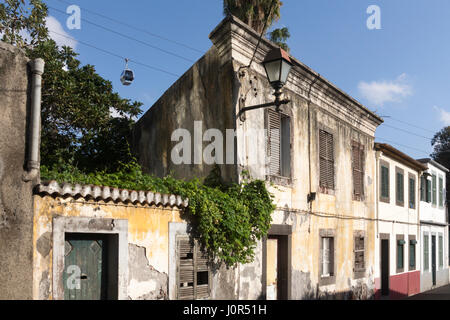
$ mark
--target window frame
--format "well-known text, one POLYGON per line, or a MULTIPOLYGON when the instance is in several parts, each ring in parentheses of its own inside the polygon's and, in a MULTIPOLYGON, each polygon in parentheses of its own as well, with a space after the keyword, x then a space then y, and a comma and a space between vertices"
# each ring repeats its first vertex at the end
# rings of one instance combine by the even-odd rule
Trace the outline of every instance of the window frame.
POLYGON ((405 246, 404 235, 397 235, 396 238, 396 274, 403 273, 405 269, 405 246), (402 258, 401 263, 402 261, 402 265, 400 267, 399 262, 400 262, 399 255, 400 252, 399 247, 401 247, 402 258))
POLYGON ((266 180, 282 186, 291 186, 292 182, 293 168, 293 152, 292 148, 293 142, 293 123, 291 115, 282 111, 278 112, 274 109, 268 108, 264 114, 265 126, 267 131, 266 142, 266 156, 268 160, 266 166, 266 180), (272 134, 271 125, 271 113, 278 115, 280 127, 279 128, 279 174, 272 173, 271 164, 272 159, 271 152, 272 149, 271 144, 272 134), (289 138, 287 142, 283 138, 283 119, 288 119, 289 127, 289 138), (284 159, 286 152, 289 158, 285 161, 284 159), (286 163, 288 163, 287 168, 285 168, 286 163), (287 173, 283 171, 287 169, 287 173), (285 151, 287 147, 287 151, 285 151))
POLYGON ((337 245, 336 236, 336 231, 333 229, 320 229, 319 234, 319 246, 320 250, 319 259, 319 286, 325 286, 337 283, 336 282, 336 258, 335 260, 336 252, 336 243, 337 245), (329 238, 333 241, 330 241, 330 254, 329 259, 332 261, 329 261, 330 265, 330 270, 332 267, 332 271, 329 276, 323 276, 323 238, 329 238))
POLYGON ((354 279, 360 279, 365 277, 366 269, 367 271, 366 264, 366 254, 367 240, 364 231, 356 231, 355 230, 353 239, 354 239, 353 260, 353 265, 354 279), (356 254, 359 252, 363 252, 363 261, 364 267, 362 268, 357 268, 356 265, 356 254), (363 244, 364 248, 361 250, 356 248, 357 240, 362 238, 363 240, 363 244))

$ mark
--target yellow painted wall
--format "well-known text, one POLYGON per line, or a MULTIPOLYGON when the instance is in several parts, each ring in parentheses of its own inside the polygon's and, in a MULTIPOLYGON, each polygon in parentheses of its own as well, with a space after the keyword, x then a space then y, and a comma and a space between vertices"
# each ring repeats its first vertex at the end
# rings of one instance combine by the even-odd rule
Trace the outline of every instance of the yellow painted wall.
POLYGON ((47 243, 51 244, 52 220, 55 216, 100 218, 121 219, 128 220, 129 231, 128 238, 129 243, 146 249, 146 253, 149 264, 159 272, 168 274, 169 270, 168 228, 170 222, 182 222, 179 208, 159 208, 147 206, 116 204, 112 202, 95 202, 91 201, 57 198, 46 196, 34 196, 33 259, 33 298, 38 300, 50 298, 47 294, 52 291, 51 285, 52 281, 52 250, 45 257, 38 251, 38 242, 40 248, 47 243), (45 238, 51 239, 45 242, 45 238))

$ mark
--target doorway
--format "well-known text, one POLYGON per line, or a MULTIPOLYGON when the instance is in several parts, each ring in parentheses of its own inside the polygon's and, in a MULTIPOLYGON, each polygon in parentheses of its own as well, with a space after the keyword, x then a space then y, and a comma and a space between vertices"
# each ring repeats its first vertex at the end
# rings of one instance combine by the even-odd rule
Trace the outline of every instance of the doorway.
POLYGON ((117 282, 118 278, 118 235, 65 233, 65 240, 64 269, 63 276, 64 300, 116 300, 118 297, 117 282))
POLYGON ((390 263, 389 258, 390 252, 389 247, 390 249, 390 243, 389 238, 382 238, 381 241, 381 255, 380 253, 381 259, 381 297, 385 297, 389 296, 390 292, 390 285, 389 281, 390 275, 390 263))
POLYGON ((263 291, 266 300, 289 300, 291 296, 291 250, 292 228, 291 226, 283 225, 274 225, 271 229, 267 238, 263 243, 263 291))
POLYGON ((433 286, 436 286, 436 236, 433 235, 432 238, 432 280, 433 286))

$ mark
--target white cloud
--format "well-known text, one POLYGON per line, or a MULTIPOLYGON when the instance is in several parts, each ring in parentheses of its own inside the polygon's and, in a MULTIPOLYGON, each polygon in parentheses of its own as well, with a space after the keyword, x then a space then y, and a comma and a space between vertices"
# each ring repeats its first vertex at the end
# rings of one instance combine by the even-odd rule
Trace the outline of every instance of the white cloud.
POLYGON ((378 81, 366 82, 362 81, 358 84, 358 88, 361 95, 364 98, 371 104, 374 106, 383 106, 387 102, 401 102, 403 98, 412 95, 412 89, 411 85, 407 83, 407 75, 403 73, 397 79, 389 81, 378 81))
POLYGON ((445 110, 436 106, 434 108, 439 114, 440 121, 446 126, 450 126, 450 112, 445 111, 445 110))
POLYGON ((52 16, 48 16, 46 19, 46 25, 49 31, 49 33, 50 37, 54 40, 59 47, 66 46, 73 47, 71 48, 75 49, 77 45, 77 41, 66 32, 61 24, 57 19, 52 16))

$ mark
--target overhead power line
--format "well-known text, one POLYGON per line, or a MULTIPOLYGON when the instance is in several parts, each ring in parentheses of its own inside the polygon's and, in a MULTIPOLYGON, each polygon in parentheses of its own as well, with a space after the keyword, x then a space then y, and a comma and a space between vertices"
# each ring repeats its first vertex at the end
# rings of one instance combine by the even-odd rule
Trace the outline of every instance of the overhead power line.
MULTIPOLYGON (((79 43, 97 50, 107 54, 121 59, 124 60, 126 57, 120 55, 110 51, 100 48, 88 43, 81 41, 69 36, 50 30, 49 31, 49 32, 78 42, 79 43)), ((129 62, 131 62, 137 65, 143 66, 153 70, 168 74, 175 77, 180 77, 180 76, 176 74, 169 71, 140 62, 136 60, 130 59, 129 58, 129 62)))
POLYGON ((401 131, 408 134, 412 135, 429 140, 433 140, 432 138, 426 137, 415 133, 410 131, 395 127, 390 125, 384 124, 383 125, 383 126, 394 129, 395 130, 401 131))
POLYGON ((419 129, 429 132, 433 134, 437 133, 433 131, 416 125, 402 120, 397 119, 391 116, 386 116, 382 118, 388 118, 386 119, 392 120, 397 122, 402 123, 409 126, 419 129))
MULTIPOLYGON (((148 31, 139 27, 135 26, 129 24, 114 18, 108 16, 86 8, 84 7, 79 6, 80 8, 89 13, 105 19, 113 22, 127 27, 146 34, 159 39, 175 44, 199 53, 205 53, 201 50, 200 50, 188 45, 165 37, 148 31)), ((73 4, 62 0, 56 0, 67 5, 71 5, 73 4)))
POLYGON ((376 138, 377 140, 379 139, 389 143, 413 150, 414 150, 421 153, 426 154, 428 157, 430 154, 430 152, 426 152, 423 150, 417 148, 402 144, 396 142, 388 139, 386 139, 382 137, 377 136, 376 138))
MULTIPOLYGON (((135 41, 136 42, 167 54, 181 59, 192 63, 195 62, 195 61, 177 54, 167 50, 160 48, 149 43, 138 39, 127 35, 109 28, 108 28, 96 23, 83 18, 81 18, 81 20, 87 23, 109 32, 120 36, 129 40, 135 41)), ((65 15, 69 15, 66 12, 56 8, 49 6, 48 5, 49 8, 65 15)))

